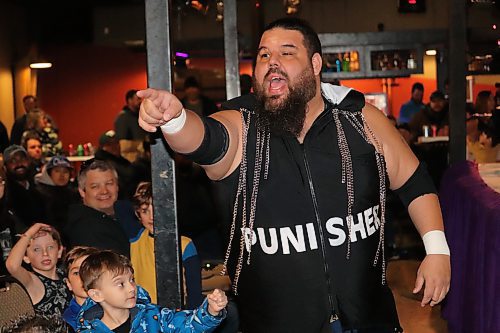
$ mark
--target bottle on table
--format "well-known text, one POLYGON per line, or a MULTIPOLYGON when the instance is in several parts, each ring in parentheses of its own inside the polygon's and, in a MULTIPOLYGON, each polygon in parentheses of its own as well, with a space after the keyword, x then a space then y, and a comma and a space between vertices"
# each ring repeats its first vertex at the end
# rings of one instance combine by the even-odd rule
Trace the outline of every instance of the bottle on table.
POLYGON ((79 156, 84 156, 84 149, 82 144, 79 144, 77 147, 76 151, 76 155, 79 156))

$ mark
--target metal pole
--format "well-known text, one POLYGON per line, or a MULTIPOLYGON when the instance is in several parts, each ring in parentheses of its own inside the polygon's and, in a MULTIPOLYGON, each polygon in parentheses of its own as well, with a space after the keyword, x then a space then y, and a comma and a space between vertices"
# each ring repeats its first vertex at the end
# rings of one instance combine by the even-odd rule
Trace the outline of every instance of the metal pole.
POLYGON ((238 96, 240 96, 239 63, 238 41, 237 28, 237 7, 236 0, 224 0, 224 37, 225 59, 226 89, 226 97, 228 100, 238 96))
POLYGON ((449 79, 448 67, 449 63, 447 50, 443 47, 439 47, 437 50, 437 54, 435 58, 436 60, 436 67, 437 85, 438 89, 445 93, 449 95, 449 79), (448 91, 445 91, 446 85, 446 81, 448 81, 448 91))
POLYGON ((454 56, 449 56, 449 81, 450 95, 449 99, 450 123, 450 139, 449 143, 450 165, 466 159, 466 134, 465 115, 466 93, 466 29, 466 1, 462 0, 452 0, 449 5, 450 9, 450 23, 449 54, 454 56))
MULTIPOLYGON (((174 162, 168 153, 162 135, 157 135, 151 146, 152 160, 151 164, 153 192, 156 274, 158 301, 159 305, 175 308, 181 308, 181 280, 179 234, 178 236, 175 188, 175 173, 174 162)), ((168 0, 145 0, 148 73, 148 87, 172 91, 172 77, 169 20, 169 5, 168 0)))

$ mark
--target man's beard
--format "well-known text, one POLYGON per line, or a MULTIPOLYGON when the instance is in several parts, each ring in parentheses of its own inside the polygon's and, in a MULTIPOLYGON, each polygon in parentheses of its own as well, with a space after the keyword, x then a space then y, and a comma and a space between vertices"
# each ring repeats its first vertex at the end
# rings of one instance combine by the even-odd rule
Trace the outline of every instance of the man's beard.
POLYGON ((277 135, 281 135, 289 133, 297 137, 302 131, 306 115, 307 107, 308 102, 316 95, 316 80, 310 65, 298 76, 293 84, 289 81, 287 74, 278 69, 270 69, 265 77, 273 73, 277 73, 287 79, 288 85, 288 95, 279 101, 282 96, 266 96, 264 90, 264 85, 259 85, 254 77, 253 82, 253 86, 257 101, 256 109, 257 119, 257 125, 259 129, 269 128, 271 133, 277 135))
POLYGON ((30 176, 31 168, 29 167, 23 167, 25 166, 16 168, 17 169, 23 168, 24 170, 24 172, 22 173, 18 173, 14 170, 11 171, 9 170, 8 169, 6 173, 8 178, 12 180, 17 182, 21 181, 25 181, 29 180, 30 176))

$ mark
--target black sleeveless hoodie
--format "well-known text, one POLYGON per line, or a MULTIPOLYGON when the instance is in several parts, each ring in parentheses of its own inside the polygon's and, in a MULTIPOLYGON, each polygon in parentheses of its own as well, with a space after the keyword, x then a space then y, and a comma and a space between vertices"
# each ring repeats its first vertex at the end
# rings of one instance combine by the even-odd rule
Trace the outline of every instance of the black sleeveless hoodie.
MULTIPOLYGON (((339 105, 333 105, 325 100, 325 110, 313 123, 302 144, 293 136, 271 136, 269 172, 268 179, 260 181, 253 237, 247 237, 247 247, 252 239, 251 264, 246 265, 246 255, 238 286, 238 301, 243 333, 284 332, 332 332, 329 323, 332 316, 338 316, 344 329, 357 329, 378 328, 396 332, 400 329, 393 296, 388 286, 382 284, 381 258, 375 267, 373 263, 379 242, 380 220, 379 179, 374 147, 366 142, 346 118, 340 117, 352 156, 355 198, 351 231, 350 259, 346 259, 347 249, 347 198, 346 185, 341 182, 341 160, 336 127, 331 113, 334 108, 357 113, 364 107, 364 95, 352 89, 339 105)), ((240 168, 216 184, 216 191, 224 216, 225 230, 229 230, 240 168)), ((247 193, 250 198, 254 165, 256 132, 255 121, 250 121, 247 149, 248 167, 247 193)), ((224 109, 240 109, 246 116, 253 111, 254 99, 248 95, 228 102, 224 109)), ((238 256, 241 225, 237 224, 228 271, 233 278, 238 256)))

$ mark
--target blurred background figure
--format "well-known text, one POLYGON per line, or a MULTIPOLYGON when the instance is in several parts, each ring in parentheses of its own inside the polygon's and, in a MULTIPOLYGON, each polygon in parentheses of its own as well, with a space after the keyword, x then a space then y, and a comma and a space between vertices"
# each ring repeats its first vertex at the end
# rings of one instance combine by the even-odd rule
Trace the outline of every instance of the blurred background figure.
POLYGON ((495 108, 498 109, 500 108, 500 82, 496 82, 498 83, 495 83, 495 90, 496 88, 495 97, 495 108))
MULTIPOLYGON (((69 206, 80 202, 80 197, 76 187, 71 181, 71 174, 73 167, 68 159, 62 155, 56 155, 50 159, 48 163, 42 168, 42 172, 35 176, 36 188, 42 196, 45 204, 45 209, 47 213, 47 222, 58 230, 62 234, 63 230, 67 223, 69 206)), ((63 243, 66 247, 68 245, 67 241, 63 237, 63 243)))
POLYGON ((487 90, 483 90, 478 93, 476 100, 475 109, 476 113, 481 114, 492 114, 494 109, 495 109, 495 100, 494 96, 491 91, 487 90))
POLYGON ((115 131, 109 130, 102 134, 99 139, 99 145, 98 149, 95 153, 95 159, 110 162, 116 170, 118 174, 119 193, 118 198, 121 199, 131 199, 135 191, 135 186, 133 183, 133 170, 131 167, 131 163, 120 154, 120 144, 115 131))
POLYGON ((4 166, 4 171, 6 176, 5 183, 5 191, 3 201, 3 209, 0 218, 3 224, 7 225, 16 232, 13 234, 22 233, 35 222, 46 221, 46 216, 45 207, 42 196, 35 187, 33 180, 31 169, 30 159, 25 149, 18 145, 11 145, 3 152, 4 166))
POLYGON ((23 135, 22 139, 21 144, 26 150, 31 161, 32 166, 33 166, 32 170, 33 176, 41 172, 44 162, 42 151, 42 145, 40 137, 36 131, 26 131, 23 135))
POLYGON ((202 94, 201 86, 195 77, 191 76, 186 78, 184 82, 184 90, 185 96, 181 101, 184 107, 190 110, 195 112, 201 116, 206 116, 210 115, 218 110, 218 109, 214 101, 202 94))
POLYGON ((23 104, 25 113, 15 121, 11 130, 11 144, 16 144, 20 145, 21 143, 22 136, 26 128, 27 116, 30 112, 38 107, 38 102, 36 97, 31 95, 23 96, 23 104))
POLYGON ((401 106, 398 121, 399 124, 409 123, 414 115, 421 111, 425 106, 423 103, 423 98, 424 88, 423 83, 417 82, 413 84, 411 92, 411 99, 406 103, 401 106))
POLYGON ((49 157, 57 155, 62 154, 62 150, 63 146, 61 141, 59 140, 58 131, 57 129, 44 111, 40 109, 32 109, 28 114, 26 120, 26 129, 23 134, 23 138, 26 135, 32 135, 27 133, 35 132, 38 134, 40 141, 42 145, 42 151, 43 157, 49 157))
POLYGON ((245 95, 251 93, 252 91, 252 78, 250 75, 246 74, 242 74, 241 76, 240 74, 240 85, 241 95, 245 95))
POLYGON ((0 122, 0 151, 2 151, 9 146, 9 139, 7 130, 5 126, 1 120, 0 122))
POLYGON ((141 99, 136 94, 137 90, 128 90, 125 96, 126 103, 116 118, 114 124, 114 128, 116 133, 116 137, 119 141, 120 153, 123 157, 132 162, 136 159, 138 154, 143 152, 143 148, 142 143, 146 136, 146 132, 138 126, 138 113, 141 103, 141 99))
POLYGON ((423 136, 423 126, 435 127, 437 129, 432 132, 431 136, 447 136, 449 133, 449 119, 448 106, 446 102, 444 94, 438 90, 431 93, 429 105, 427 105, 413 116, 409 124, 412 136, 412 141, 416 142, 418 137, 423 136))

